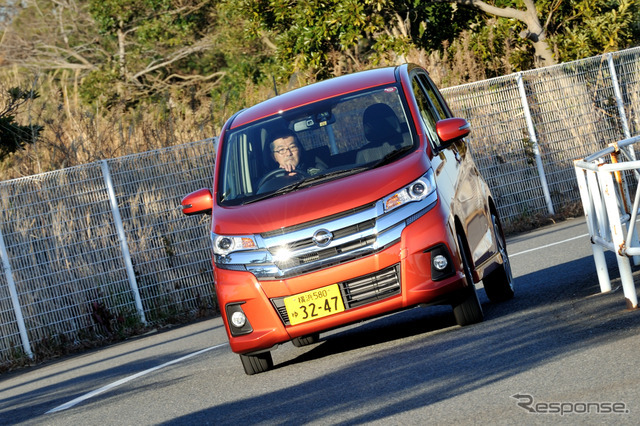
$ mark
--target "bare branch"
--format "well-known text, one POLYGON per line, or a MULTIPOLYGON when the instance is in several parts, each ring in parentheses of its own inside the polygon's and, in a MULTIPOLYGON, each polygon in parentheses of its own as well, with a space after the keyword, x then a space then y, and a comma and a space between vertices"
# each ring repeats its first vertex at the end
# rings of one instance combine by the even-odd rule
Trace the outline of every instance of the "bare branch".
POLYGON ((277 51, 277 46, 272 42, 264 31, 261 31, 260 34, 262 42, 270 49, 273 51, 277 51))
POLYGON ((169 82, 172 80, 177 78, 189 83, 194 82, 207 81, 217 77, 219 80, 227 74, 225 71, 219 71, 206 76, 196 75, 186 75, 172 74, 166 77, 163 81, 165 82, 169 82))
POLYGON ((545 22, 544 27, 546 29, 550 23, 554 13, 560 6, 561 5, 563 0, 553 0, 555 1, 551 4, 549 14, 548 12, 547 18, 545 22))
POLYGON ((91 61, 81 54, 81 50, 87 50, 85 45, 75 49, 63 47, 44 43, 42 41, 34 43, 26 41, 20 38, 12 37, 3 46, 5 53, 5 59, 11 63, 44 69, 76 69, 93 70, 97 68, 91 61))
POLYGON ((132 80, 137 80, 141 77, 152 72, 165 67, 192 54, 203 51, 211 47, 214 44, 208 40, 201 41, 197 43, 174 52, 172 56, 161 62, 153 61, 148 64, 146 68, 138 72, 131 77, 132 80))
MULTIPOLYGON (((463 5, 472 6, 485 12, 496 16, 515 19, 523 21, 526 19, 526 12, 512 8, 502 8, 491 5, 481 0, 433 0, 434 2, 443 3, 457 3, 463 5)), ((525 4, 531 3, 531 0, 524 0, 525 4)))

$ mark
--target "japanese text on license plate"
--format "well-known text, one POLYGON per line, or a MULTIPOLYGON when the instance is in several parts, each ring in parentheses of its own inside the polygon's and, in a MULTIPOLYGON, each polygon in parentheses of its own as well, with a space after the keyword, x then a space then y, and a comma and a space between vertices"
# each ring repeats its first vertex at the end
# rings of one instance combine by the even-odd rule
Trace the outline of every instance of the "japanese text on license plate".
POLYGON ((284 301, 291 325, 295 325, 334 314, 345 310, 338 284, 334 284, 329 286, 285 298, 284 301))

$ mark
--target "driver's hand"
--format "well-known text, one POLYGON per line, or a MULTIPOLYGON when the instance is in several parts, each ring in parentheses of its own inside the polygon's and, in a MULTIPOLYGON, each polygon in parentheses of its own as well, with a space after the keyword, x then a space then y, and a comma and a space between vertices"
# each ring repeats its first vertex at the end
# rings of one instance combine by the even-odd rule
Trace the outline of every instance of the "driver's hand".
POLYGON ((295 172, 295 165, 294 165, 290 163, 284 163, 286 164, 281 164, 280 167, 291 174, 291 173, 295 172))

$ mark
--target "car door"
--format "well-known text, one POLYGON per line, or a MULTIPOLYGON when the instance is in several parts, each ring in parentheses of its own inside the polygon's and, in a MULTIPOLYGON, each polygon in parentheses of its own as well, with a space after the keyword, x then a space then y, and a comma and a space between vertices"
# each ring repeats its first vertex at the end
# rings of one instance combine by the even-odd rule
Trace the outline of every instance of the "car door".
POLYGON ((448 146, 443 146, 436 132, 436 123, 440 120, 453 117, 446 103, 426 72, 420 70, 415 73, 412 79, 413 89, 428 136, 436 154, 434 158, 434 168, 439 169, 441 177, 438 185, 442 195, 448 198, 453 214, 458 217, 464 229, 474 264, 478 265, 491 256, 493 247, 486 201, 483 196, 480 174, 472 159, 466 142, 461 140, 448 146), (445 176, 448 182, 444 185, 445 176))

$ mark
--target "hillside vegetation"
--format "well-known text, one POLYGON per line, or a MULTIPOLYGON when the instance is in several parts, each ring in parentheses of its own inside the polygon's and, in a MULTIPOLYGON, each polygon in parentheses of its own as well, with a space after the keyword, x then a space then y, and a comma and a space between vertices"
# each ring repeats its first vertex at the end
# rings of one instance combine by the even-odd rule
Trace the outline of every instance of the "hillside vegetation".
POLYGON ((640 44, 640 3, 633 0, 460 0, 454 1, 380 0, 27 0, 17 2, 4 0, 0 8, 3 28, 0 70, 0 179, 4 180, 108 158, 203 139, 217 134, 226 119, 235 111, 280 93, 318 80, 369 68, 411 61, 426 67, 440 86, 450 86, 616 50, 640 44))

